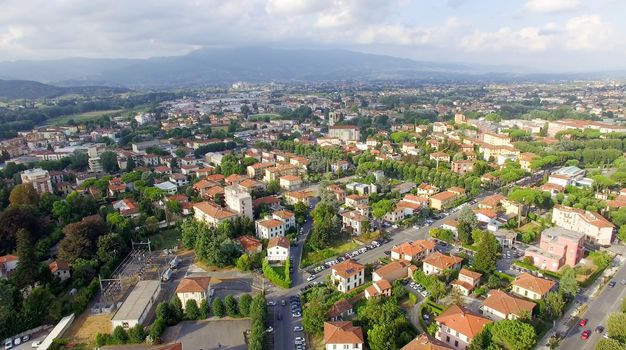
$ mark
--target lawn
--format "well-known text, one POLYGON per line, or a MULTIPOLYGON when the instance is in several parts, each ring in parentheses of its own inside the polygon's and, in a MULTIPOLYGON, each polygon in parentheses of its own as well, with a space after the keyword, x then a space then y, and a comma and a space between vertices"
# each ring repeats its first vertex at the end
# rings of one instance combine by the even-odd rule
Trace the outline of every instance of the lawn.
POLYGON ((95 111, 78 114, 62 116, 50 119, 46 121, 46 124, 51 125, 58 125, 67 124, 68 120, 73 120, 77 122, 90 120, 92 119, 96 119, 105 115, 109 114, 118 113, 124 110, 105 110, 103 111, 95 111))
POLYGON ((359 244, 350 238, 335 242, 329 247, 321 250, 315 251, 310 250, 309 245, 305 246, 305 249, 301 264, 302 268, 310 266, 318 263, 335 256, 344 254, 347 252, 352 251, 358 248, 359 244))
POLYGON ((173 228, 164 230, 163 230, 149 237, 152 244, 152 249, 155 250, 167 249, 176 247, 179 243, 180 234, 178 228, 173 228))

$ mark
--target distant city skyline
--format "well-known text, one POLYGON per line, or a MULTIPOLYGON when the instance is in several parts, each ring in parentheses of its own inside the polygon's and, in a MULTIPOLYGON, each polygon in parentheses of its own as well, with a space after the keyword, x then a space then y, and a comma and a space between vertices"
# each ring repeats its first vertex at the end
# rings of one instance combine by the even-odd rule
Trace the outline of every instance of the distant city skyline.
POLYGON ((125 2, 114 0, 79 1, 5 0, 0 13, 0 61, 54 59, 72 57, 107 58, 139 58, 180 55, 204 47, 236 47, 257 45, 286 48, 339 48, 370 53, 377 53, 423 61, 456 62, 487 65, 510 66, 510 70, 546 72, 572 72, 626 69, 626 22, 622 19, 626 9, 626 1, 614 0, 382 0, 278 0, 178 1, 170 0, 125 2))

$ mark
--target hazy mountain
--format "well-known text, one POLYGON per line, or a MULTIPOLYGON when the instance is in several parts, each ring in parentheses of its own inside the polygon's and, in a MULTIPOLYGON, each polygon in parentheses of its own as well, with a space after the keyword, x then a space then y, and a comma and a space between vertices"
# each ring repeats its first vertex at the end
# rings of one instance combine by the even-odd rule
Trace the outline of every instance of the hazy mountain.
POLYGON ((34 81, 20 80, 0 80, 0 99, 29 99, 52 98, 70 94, 77 94, 89 96, 112 94, 113 93, 122 93, 129 90, 125 88, 96 86, 72 87, 62 87, 45 84, 34 81))
MULTIPOLYGON (((76 58, 42 61, 21 61, 0 63, 0 78, 32 80, 66 86, 99 85, 142 87, 199 86, 210 84, 222 84, 238 81, 260 82, 269 81, 312 80, 358 80, 377 79, 448 80, 515 80, 525 78, 518 70, 508 70, 504 67, 426 62, 381 55, 369 54, 340 50, 330 50, 278 49, 254 47, 250 48, 210 48, 198 50, 183 56, 160 57, 147 59, 94 59, 76 58)), ((565 79, 568 75, 535 75, 532 80, 544 80, 565 79)))

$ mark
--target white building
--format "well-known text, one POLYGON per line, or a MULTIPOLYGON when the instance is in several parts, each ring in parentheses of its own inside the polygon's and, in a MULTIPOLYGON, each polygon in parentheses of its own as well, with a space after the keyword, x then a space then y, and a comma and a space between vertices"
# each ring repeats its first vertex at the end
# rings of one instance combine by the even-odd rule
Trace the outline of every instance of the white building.
POLYGON ((359 286, 364 283, 364 277, 365 267, 362 265, 350 259, 349 259, 333 266, 331 272, 331 280, 337 287, 340 292, 346 293, 359 286))
POLYGON ((610 245, 613 239, 613 234, 615 226, 601 215, 597 213, 576 208, 559 205, 555 205, 553 209, 552 218, 552 222, 558 226, 569 230, 585 234, 587 240, 591 241, 600 245, 610 245))
POLYGON ((285 237, 274 237, 269 240, 267 248, 267 260, 275 262, 284 262, 289 259, 290 249, 290 241, 285 237))
POLYGON ((21 179, 22 183, 26 183, 31 184, 36 191, 40 194, 45 193, 53 193, 53 189, 50 176, 48 171, 40 168, 35 168, 33 169, 26 170, 21 173, 21 179))
POLYGON ((278 211, 277 211, 272 214, 272 218, 283 221, 285 224, 285 231, 287 231, 292 228, 296 228, 295 214, 292 212, 288 210, 280 210, 278 211))
POLYGON ((324 344, 326 350, 362 350, 364 343, 364 336, 361 327, 355 326, 350 321, 344 321, 340 322, 324 322, 324 344))
POLYGON ((177 190, 178 187, 173 183, 169 181, 165 181, 154 185, 154 187, 161 189, 161 190, 170 195, 176 194, 177 190))
POLYGON ((253 211, 252 198, 250 193, 243 187, 238 184, 224 187, 225 197, 225 203, 228 208, 236 212, 241 216, 245 216, 253 220, 253 211))
POLYGON ((212 281, 211 277, 184 277, 179 283, 176 289, 176 295, 181 301, 183 309, 185 309, 188 300, 195 300, 198 305, 204 300, 207 300, 212 294, 211 285, 212 281))
POLYGON ((113 329, 120 326, 126 329, 132 328, 139 323, 143 324, 156 302, 161 289, 161 282, 157 280, 144 280, 138 282, 124 301, 111 320, 113 329))
POLYGON ((265 219, 263 220, 258 220, 255 222, 256 232, 257 237, 264 239, 270 239, 276 237, 283 237, 285 234, 285 224, 283 221, 275 219, 265 219))

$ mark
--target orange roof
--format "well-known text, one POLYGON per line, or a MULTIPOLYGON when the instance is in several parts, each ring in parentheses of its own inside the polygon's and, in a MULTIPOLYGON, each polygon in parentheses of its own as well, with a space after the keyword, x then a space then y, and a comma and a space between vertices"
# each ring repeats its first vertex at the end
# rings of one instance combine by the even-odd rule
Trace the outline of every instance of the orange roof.
POLYGON ((434 200, 444 201, 452 199, 456 197, 457 195, 458 194, 448 191, 444 191, 431 196, 430 198, 434 200))
POLYGON ((497 213, 494 211, 490 209, 485 208, 481 208, 483 209, 478 209, 473 211, 478 215, 479 214, 481 214, 491 219, 495 218, 497 217, 497 213))
POLYGON ((213 186, 216 185, 215 182, 212 182, 205 179, 202 179, 193 185, 193 187, 195 190, 199 190, 208 188, 213 186))
POLYGON ((295 215, 294 213, 288 210, 278 210, 280 211, 276 211, 272 214, 274 215, 281 218, 282 219, 289 219, 294 217, 295 215))
POLYGON ((290 242, 288 238, 284 237, 274 237, 269 240, 267 248, 278 247, 289 249, 290 245, 290 242))
POLYGON ((265 228, 270 229, 284 225, 285 224, 281 221, 276 219, 267 219, 263 220, 257 221, 257 225, 261 226, 265 228))
POLYGON ((346 195, 346 199, 354 200, 356 201, 365 200, 369 198, 367 195, 352 194, 347 196, 346 195))
POLYGON ((307 199, 312 197, 313 196, 312 192, 308 191, 296 191, 294 192, 289 192, 285 193, 285 196, 288 196, 297 199, 307 199))
POLYGON ((576 208, 563 206, 558 204, 554 206, 554 210, 558 210, 578 214, 582 220, 586 221, 589 224, 600 228, 605 227, 615 227, 611 222, 606 219, 601 215, 597 213, 576 208))
POLYGON ((335 271, 335 274, 340 276, 344 278, 348 278, 361 272, 364 268, 364 266, 358 263, 351 259, 349 259, 333 266, 331 270, 335 271))
POLYGON ((460 223, 456 220, 452 219, 447 219, 449 220, 444 221, 442 225, 450 226, 456 228, 458 228, 459 224, 460 223))
POLYGON ((417 240, 413 242, 406 242, 399 245, 392 249, 392 251, 397 253, 401 255, 407 255, 413 257, 419 254, 425 250, 433 250, 435 246, 434 242, 426 240, 417 240))
POLYGON ((452 192, 458 194, 462 194, 466 192, 467 191, 463 188, 456 186, 455 186, 448 188, 447 191, 452 192))
POLYGON ((457 305, 453 305, 436 318, 437 324, 442 324, 453 330, 458 332, 470 338, 472 338, 478 334, 482 330, 485 325, 492 323, 492 321, 478 314, 457 305))
POLYGON ((465 268, 462 268, 459 273, 459 275, 463 275, 475 280, 480 279, 482 276, 482 274, 478 272, 472 271, 465 268))
POLYGON ((213 196, 224 194, 225 192, 224 188, 221 186, 217 185, 210 188, 206 191, 206 195, 210 197, 215 197, 213 196))
POLYGON ((449 284, 459 286, 467 290, 467 291, 471 291, 474 287, 473 285, 467 282, 457 279, 453 281, 449 284))
POLYGON ((262 242, 256 238, 250 235, 245 235, 237 238, 237 239, 243 248, 245 252, 255 252, 260 248, 258 247, 262 247, 262 242))
POLYGON ((237 216, 237 213, 228 209, 219 206, 210 202, 204 201, 205 202, 194 203, 194 210, 199 210, 209 216, 216 219, 224 219, 233 217, 237 216))
POLYGON ((18 256, 13 255, 9 254, 10 255, 0 256, 0 264, 3 264, 7 262, 15 261, 19 260, 18 256))
POLYGON ((245 176, 237 174, 232 174, 225 179, 225 180, 230 183, 232 183, 239 180, 247 179, 247 176, 245 176))
POLYGON ((512 283, 512 285, 534 292, 540 295, 544 295, 548 292, 557 284, 553 281, 533 276, 533 275, 524 272, 517 277, 512 283))
POLYGON ((249 189, 257 187, 261 187, 264 185, 259 182, 252 179, 246 179, 242 181, 238 184, 241 186, 249 189))
POLYGON ((217 182, 224 180, 224 175, 220 174, 214 174, 206 177, 207 180, 217 182))
POLYGON ((502 195, 498 194, 494 194, 494 195, 489 196, 484 199, 480 201, 479 205, 493 207, 497 206, 500 202, 502 200, 506 198, 502 195))
POLYGON ((462 258, 455 256, 451 256, 445 255, 439 252, 435 252, 423 260, 423 264, 428 264, 434 266, 440 270, 445 270, 453 266, 453 265, 461 263, 463 260, 462 258))
POLYGON ((70 269, 69 265, 67 263, 60 261, 53 261, 53 262, 49 264, 49 268, 52 273, 54 273, 60 270, 63 271, 69 271, 70 269))
POLYGON ((280 180, 283 180, 291 182, 298 181, 300 181, 301 180, 299 176, 291 175, 287 175, 280 177, 280 180))
POLYGON ((355 326, 350 322, 324 322, 324 340, 325 344, 363 344, 364 340, 363 333, 361 327, 355 326))
POLYGON ((403 270, 408 271, 407 267, 411 264, 410 263, 405 261, 397 261, 397 260, 389 263, 379 268, 374 271, 377 275, 383 279, 388 279, 387 275, 391 274, 400 269, 403 270))
POLYGON ((204 292, 208 289, 210 284, 216 282, 210 277, 186 277, 181 280, 178 285, 176 289, 176 293, 185 293, 204 292))
POLYGON ((333 304, 328 313, 328 317, 331 318, 337 317, 341 315, 343 313, 353 308, 352 304, 346 299, 342 299, 333 304))
POLYGON ((493 290, 489 292, 488 297, 484 300, 483 305, 507 315, 513 314, 518 316, 524 311, 532 312, 533 308, 537 305, 535 303, 524 299, 514 297, 500 290, 493 290))
POLYGON ((447 346, 442 342, 435 339, 431 339, 428 335, 424 334, 420 334, 414 339, 399 350, 448 350, 453 349, 447 346))

